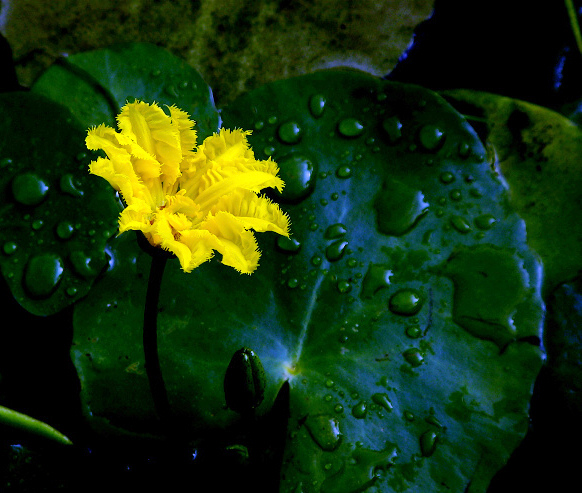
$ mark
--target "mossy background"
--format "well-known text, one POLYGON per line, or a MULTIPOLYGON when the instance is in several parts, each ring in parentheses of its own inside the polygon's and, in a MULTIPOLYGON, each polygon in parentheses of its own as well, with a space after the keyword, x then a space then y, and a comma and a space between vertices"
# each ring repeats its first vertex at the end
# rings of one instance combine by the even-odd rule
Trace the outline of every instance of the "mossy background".
MULTIPOLYGON (((582 65, 562 2, 549 0, 534 9, 529 1, 515 0, 513 11, 508 11, 506 3, 496 0, 483 5, 457 0, 435 0, 435 14, 426 22, 434 7, 431 1, 278 1, 148 1, 98 2, 99 8, 83 2, 27 0, 1 2, 0 29, 11 47, 18 84, 26 88, 58 57, 126 41, 148 41, 167 48, 199 70, 214 92, 215 98, 223 107, 243 93, 268 82, 332 66, 348 66, 397 80, 417 83, 437 90, 460 88, 484 90, 533 102, 561 111, 576 119, 582 91, 582 65), (411 41, 416 27, 415 43, 406 57, 397 62, 411 41)), ((576 319, 568 328, 570 340, 560 339, 554 344, 565 356, 558 358, 561 366, 540 373, 532 405, 532 428, 526 439, 490 487, 491 493, 564 484, 574 473, 579 453, 566 452, 565 443, 582 435, 572 398, 581 393, 577 385, 555 385, 556 368, 573 380, 578 376, 568 374, 581 355, 576 319)), ((67 355, 70 332, 49 330, 56 326, 69 327, 70 312, 39 321, 22 311, 3 289, 5 311, 19 314, 19 324, 28 330, 2 337, 1 367, 19 367, 20 378, 2 381, 2 396, 20 396, 12 404, 47 419, 76 420, 76 400, 69 391, 77 383, 67 355), (9 348, 25 346, 31 334, 36 343, 25 357, 9 348), (60 348, 61 352, 47 352, 44 348, 60 348), (70 415, 62 414, 62 409, 70 409, 70 415)), ((42 481, 51 475, 35 468, 26 457, 6 457, 3 451, 0 460, 11 460, 15 474, 42 481)), ((10 78, 12 66, 8 51, 2 62, 3 88, 13 88, 16 80, 10 78)), ((557 307, 559 318, 551 328, 555 332, 571 307, 567 298, 557 307)), ((57 474, 66 474, 67 466, 55 460, 44 466, 57 474)), ((560 301, 569 292, 564 287, 552 296, 560 301)), ((143 464, 135 462, 131 466, 137 475, 143 464)))
POLYGON ((199 70, 223 107, 237 96, 267 82, 337 65, 348 65, 380 76, 389 72, 410 43, 414 27, 431 15, 433 0, 389 0, 381 2, 366 0, 355 2, 350 0, 282 1, 261 0, 250 2, 235 0, 150 0, 82 2, 59 0, 48 2, 40 0, 3 1, 4 25, 1 30, 13 49, 19 81, 26 87, 59 56, 108 46, 117 42, 144 41, 165 47, 199 70))

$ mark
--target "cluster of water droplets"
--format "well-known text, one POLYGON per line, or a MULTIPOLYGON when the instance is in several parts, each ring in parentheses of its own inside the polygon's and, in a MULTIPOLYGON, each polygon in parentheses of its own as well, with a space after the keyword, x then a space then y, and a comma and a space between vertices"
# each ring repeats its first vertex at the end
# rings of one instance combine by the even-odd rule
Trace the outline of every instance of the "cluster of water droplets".
MULTIPOLYGON (((28 170, 20 171, 12 159, 2 159, 2 170, 12 175, 6 197, 11 213, 0 220, 2 224, 4 274, 10 280, 21 278, 23 293, 31 299, 47 299, 61 286, 63 279, 68 278, 62 292, 72 298, 78 294, 79 288, 86 280, 95 278, 107 263, 104 252, 93 252, 97 234, 102 235, 101 244, 115 232, 115 224, 107 225, 103 221, 84 218, 78 212, 84 204, 69 204, 71 198, 77 200, 86 196, 81 183, 72 173, 65 173, 56 178, 49 173, 44 176, 41 172, 28 170)), ((85 171, 87 157, 84 152, 76 156, 77 165, 85 171)))
MULTIPOLYGON (((343 220, 346 213, 335 214, 335 210, 350 209, 350 201, 362 185, 378 177, 376 191, 371 196, 376 230, 388 245, 410 247, 407 237, 419 248, 416 271, 426 270, 425 263, 442 257, 441 252, 460 240, 464 245, 485 238, 498 222, 499 209, 486 210, 487 180, 480 184, 483 158, 474 152, 474 142, 462 140, 439 119, 438 112, 432 110, 433 121, 415 119, 427 103, 420 100, 417 113, 399 115, 393 104, 381 105, 388 97, 381 92, 376 94, 376 100, 356 114, 342 111, 341 104, 319 93, 305 99, 308 114, 289 119, 272 115, 256 122, 255 128, 264 145, 258 149, 279 164, 286 188, 278 199, 290 205, 292 224, 301 231, 290 239, 277 238, 277 250, 287 256, 282 268, 281 284, 291 290, 319 289, 318 280, 323 274, 339 296, 349 303, 358 302, 378 306, 377 314, 365 320, 346 321, 335 329, 339 355, 352 351, 376 329, 374 325, 381 319, 386 331, 398 328, 403 337, 395 347, 380 351, 375 361, 399 373, 397 379, 419 378, 434 352, 430 335, 432 311, 431 289, 426 287, 426 281, 434 272, 422 278, 399 276, 401 266, 388 254, 385 261, 366 261, 366 245, 354 247, 362 238, 353 238, 352 219, 343 220), (310 131, 329 142, 338 143, 327 160, 306 144, 313 142, 310 131), (402 172, 403 162, 419 168, 402 172), (386 156, 397 161, 383 163, 379 156, 386 156), (395 172, 386 172, 393 165, 395 172)), ((377 389, 350 390, 342 378, 328 374, 314 392, 321 401, 316 407, 325 412, 309 414, 303 424, 304 436, 330 455, 340 449, 352 456, 352 465, 362 460, 357 451, 380 455, 387 451, 365 449, 364 442, 348 443, 344 434, 344 419, 375 423, 379 420, 398 419, 415 426, 418 448, 411 460, 418 463, 434 454, 445 428, 433 413, 425 416, 401 407, 397 389, 379 381, 377 389)), ((320 486, 322 491, 362 491, 348 484, 348 475, 340 472, 338 461, 331 456, 321 466, 330 474, 320 486)), ((306 389, 315 385, 303 378, 306 389)))

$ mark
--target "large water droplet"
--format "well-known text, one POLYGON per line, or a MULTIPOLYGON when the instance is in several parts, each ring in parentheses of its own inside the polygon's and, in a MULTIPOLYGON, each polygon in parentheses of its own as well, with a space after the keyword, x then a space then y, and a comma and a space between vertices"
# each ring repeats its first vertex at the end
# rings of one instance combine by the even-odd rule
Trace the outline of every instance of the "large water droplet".
POLYGON ((332 225, 327 228, 324 234, 325 238, 330 239, 336 239, 342 237, 347 233, 347 229, 344 225, 340 223, 337 223, 332 225))
POLYGON ((301 246, 300 242, 294 238, 289 238, 282 236, 278 236, 276 242, 277 246, 281 251, 285 253, 292 254, 296 253, 300 250, 301 246))
POLYGON ((438 439, 438 435, 435 431, 429 430, 421 435, 419 440, 420 444, 421 452, 424 457, 430 457, 434 453, 438 439))
POLYGON ((489 230, 497 221, 497 220, 493 215, 489 214, 484 214, 479 216, 474 220, 475 224, 479 229, 484 230, 489 230))
POLYGON ((468 221, 464 217, 457 215, 455 215, 450 218, 450 223, 454 229, 463 234, 469 233, 472 229, 468 221))
POLYGON ((326 99, 322 94, 316 94, 310 97, 309 104, 309 109, 312 115, 316 118, 321 117, 324 111, 325 107, 326 99))
POLYGON ((24 286, 30 295, 37 298, 45 298, 51 295, 60 283, 64 270, 63 261, 57 254, 45 253, 32 257, 27 263, 24 276, 24 286))
POLYGON ((16 201, 24 205, 31 206, 40 204, 45 198, 50 187, 40 178, 36 174, 30 173, 25 173, 14 177, 12 184, 12 192, 16 201))
POLYGON ((338 130, 341 135, 345 137, 352 138, 357 137, 363 133, 364 129, 364 125, 358 120, 354 118, 345 118, 339 122, 338 126, 338 130))
POLYGON ((333 451, 340 445, 342 435, 340 429, 339 422, 337 418, 324 415, 309 415, 305 421, 305 425, 315 443, 324 451, 333 451))
POLYGON ((365 299, 371 298, 380 290, 390 286, 390 277, 392 276, 393 272, 385 266, 373 264, 370 263, 362 284, 362 288, 360 296, 365 299))
POLYGON ((280 159, 278 162, 280 170, 279 175, 286 184, 281 195, 282 199, 292 202, 303 200, 313 191, 315 184, 315 179, 317 172, 315 163, 310 159, 301 154, 296 153, 292 153, 280 159))
POLYGON ((80 188, 80 182, 74 178, 74 177, 71 173, 67 173, 60 178, 59 184, 61 191, 74 197, 81 197, 85 194, 80 188))
POLYGON ((437 150, 443 145, 445 138, 445 132, 435 125, 430 124, 424 126, 419 130, 418 137, 420 145, 425 149, 432 152, 437 150))
POLYGON ((383 120, 382 126, 388 138, 389 143, 393 144, 397 143, 400 139, 402 135, 401 128, 402 130, 402 124, 397 117, 391 117, 383 120))
POLYGON ((389 301, 389 308, 393 313, 406 316, 412 316, 419 312, 422 307, 423 303, 421 294, 417 290, 406 288, 398 291, 392 295, 389 301))
POLYGON ((91 278, 96 276, 104 266, 104 256, 101 262, 91 257, 86 255, 81 251, 72 251, 69 256, 69 260, 71 263, 76 274, 86 278, 91 278))
POLYGON ((426 213, 430 205, 424 199, 423 193, 395 180, 389 180, 383 186, 381 190, 376 197, 374 204, 378 229, 381 233, 388 235, 398 236, 402 235, 411 230, 426 213))
POLYGON ((362 419, 366 417, 367 413, 367 405, 365 401, 360 401, 360 402, 353 406, 351 412, 353 416, 357 419, 362 419))
POLYGON ((418 349, 414 348, 411 348, 403 352, 403 356, 405 359, 411 366, 416 367, 420 366, 424 362, 424 357, 418 349))
POLYGON ((298 123, 293 121, 282 123, 278 130, 278 135, 280 139, 283 143, 290 144, 296 144, 301 140, 302 136, 302 130, 298 123))
POLYGON ((371 396, 373 402, 378 405, 385 409, 387 411, 392 411, 393 407, 393 406, 387 394, 383 393, 376 393, 371 396))
POLYGON ((344 240, 337 240, 328 246, 325 253, 326 257, 329 261, 335 261, 340 260, 343 256, 348 245, 348 242, 344 240))
POLYGON ((7 255, 11 255, 15 253, 18 248, 18 246, 16 242, 12 241, 7 241, 9 242, 4 243, 3 248, 4 253, 7 255))

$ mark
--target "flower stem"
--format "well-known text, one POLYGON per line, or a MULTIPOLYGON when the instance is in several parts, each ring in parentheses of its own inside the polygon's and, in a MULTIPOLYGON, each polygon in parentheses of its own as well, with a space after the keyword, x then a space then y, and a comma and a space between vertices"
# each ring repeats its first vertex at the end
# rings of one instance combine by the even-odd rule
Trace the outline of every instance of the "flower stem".
POLYGON ((167 426, 170 421, 170 408, 165 385, 160 366, 158 351, 157 328, 158 305, 162 279, 167 259, 166 255, 152 255, 152 259, 146 297, 144 313, 143 338, 143 342, 145 361, 145 367, 156 412, 163 425, 167 426))

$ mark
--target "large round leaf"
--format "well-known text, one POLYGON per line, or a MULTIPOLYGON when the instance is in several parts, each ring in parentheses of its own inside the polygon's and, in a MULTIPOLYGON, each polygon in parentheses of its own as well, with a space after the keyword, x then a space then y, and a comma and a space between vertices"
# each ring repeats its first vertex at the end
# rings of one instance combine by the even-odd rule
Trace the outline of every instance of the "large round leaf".
MULTIPOLYGON (((288 185, 280 198, 291 218, 293 237, 287 242, 265 233, 260 240, 263 254, 258 272, 245 277, 213 261, 188 274, 182 273, 174 261, 168 265, 162 287, 158 330, 160 357, 172 409, 185 437, 225 428, 240 418, 224 404, 223 377, 233 353, 248 346, 260 357, 266 373, 265 400, 257 412, 267 412, 285 380, 290 384, 290 415, 280 491, 357 492, 373 486, 379 491, 484 491, 492 475, 503 465, 526 431, 532 385, 541 363, 539 340, 544 310, 540 295, 541 267, 526 245, 524 223, 508 206, 507 191, 472 128, 438 95, 415 86, 386 82, 358 72, 328 71, 266 85, 241 98, 223 112, 225 126, 256 129, 250 140, 258 157, 274 156, 288 185)), ((80 375, 84 407, 94 426, 137 433, 158 432, 142 354, 141 325, 150 258, 140 251, 133 236, 125 233, 115 242, 115 268, 92 292, 92 298, 75 306, 73 359, 80 375)))

